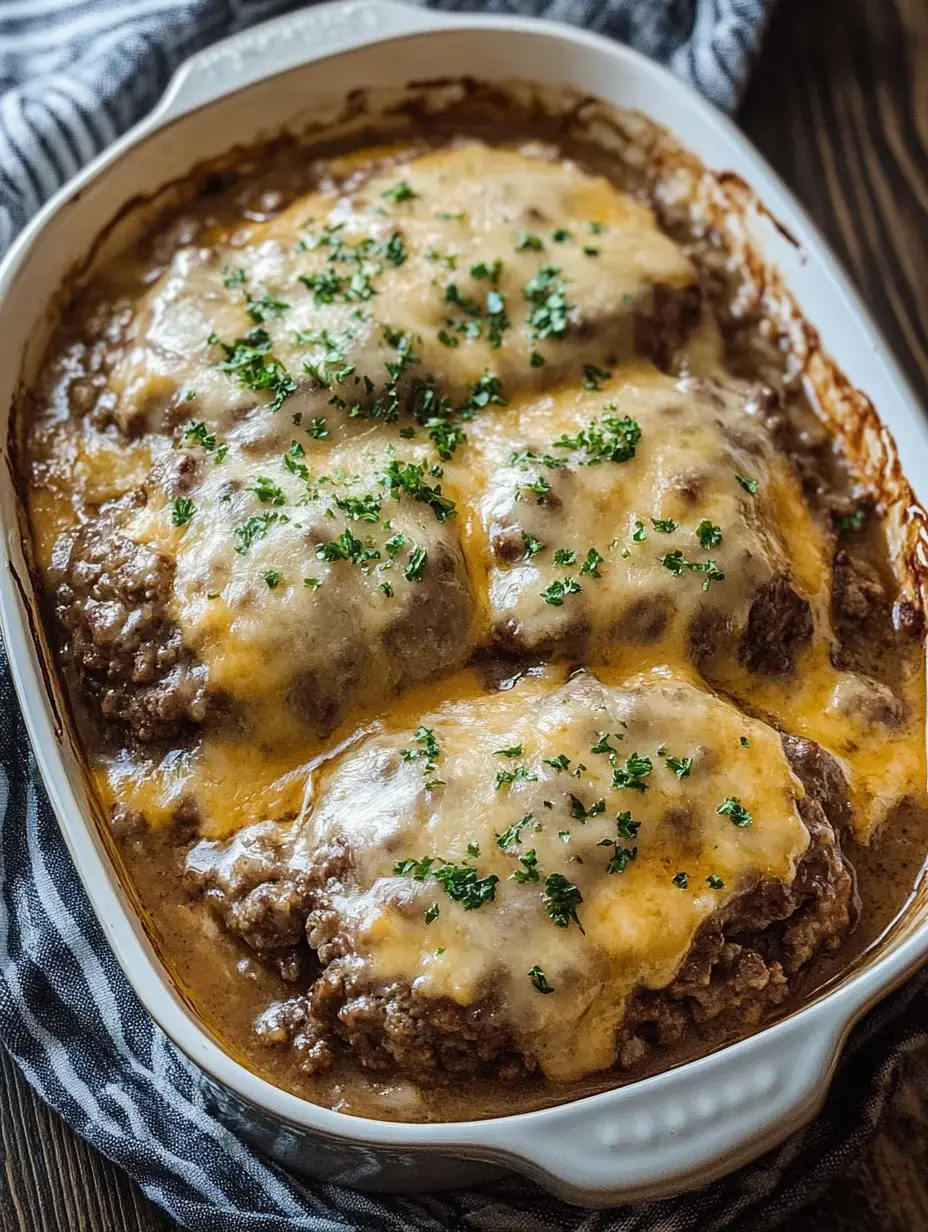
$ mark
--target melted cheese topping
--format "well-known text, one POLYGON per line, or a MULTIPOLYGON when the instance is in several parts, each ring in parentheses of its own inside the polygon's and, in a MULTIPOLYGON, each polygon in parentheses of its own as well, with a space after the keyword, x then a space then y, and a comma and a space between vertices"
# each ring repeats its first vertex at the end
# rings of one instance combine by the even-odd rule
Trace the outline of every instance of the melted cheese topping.
POLYGON ((526 680, 506 694, 464 697, 422 715, 419 729, 389 727, 344 757, 327 779, 297 844, 309 853, 338 840, 351 852, 352 872, 331 899, 350 943, 377 981, 406 980, 422 995, 448 997, 464 1006, 485 999, 505 1005, 521 1047, 551 1079, 566 1081, 612 1065, 625 1004, 634 988, 662 989, 673 979, 700 926, 734 896, 765 878, 789 883, 810 839, 796 807, 804 791, 788 766, 776 732, 709 694, 661 670, 611 689, 584 675, 553 691, 546 680, 526 680), (432 875, 444 862, 475 869, 480 879, 496 877, 493 901, 469 909, 446 892, 432 875), (565 877, 578 893, 575 919, 545 909, 550 873, 565 877), (615 787, 614 776, 633 756, 648 759, 638 786, 615 787), (754 818, 739 826, 721 808, 734 797, 754 818), (432 733, 439 751, 429 763, 423 761, 423 727, 432 733), (541 995, 529 972, 539 966, 555 995, 541 995), (405 862, 440 856, 424 876, 418 864, 403 876, 405 862))
MULTIPOLYGON (((195 746, 150 756, 128 749, 97 767, 103 801, 139 810, 156 826, 192 801, 207 833, 230 832, 261 818, 294 815, 304 806, 310 765, 432 678, 443 679, 481 646, 584 661, 626 674, 650 662, 689 671, 694 630, 710 627, 717 646, 700 663, 710 682, 753 710, 819 742, 839 758, 853 790, 856 834, 865 839, 901 796, 924 788, 922 680, 913 673, 902 685, 905 720, 887 725, 869 704, 881 687, 831 666, 830 536, 812 517, 750 391, 725 381, 719 330, 708 311, 686 347, 683 367, 722 381, 671 378, 641 358, 642 334, 695 284, 693 264, 639 203, 568 162, 470 141, 371 174, 360 153, 341 188, 320 187, 271 220, 215 229, 178 251, 159 278, 140 278, 134 304, 113 316, 114 363, 84 362, 128 442, 71 410, 68 391, 81 366, 76 351, 62 354, 32 439, 30 514, 41 568, 62 531, 144 482, 146 503, 107 511, 118 531, 154 546, 176 565, 170 612, 191 652, 207 664, 214 713, 195 746), (810 607, 814 633, 787 677, 763 677, 739 662, 739 645, 757 592, 777 577, 810 607), (422 480, 456 502, 455 513, 440 523, 427 503, 393 493, 383 476, 394 462, 423 467, 422 480), (591 429, 628 446, 609 424, 630 420, 641 433, 625 460, 596 460, 591 429), (362 561, 320 559, 317 549, 350 532, 371 555, 362 561), (437 458, 430 416, 467 435, 449 458, 437 458), (294 385, 274 410, 274 389, 251 388, 267 364, 294 385), (378 521, 357 520, 338 501, 379 500, 378 521), (186 525, 174 525, 173 506, 181 493, 195 508, 186 525), (421 578, 405 577, 415 547, 426 552, 421 578), (179 459, 195 468, 187 488, 175 483, 179 459), (698 529, 705 523, 722 537, 704 547, 698 529), (209 448, 184 434, 195 421, 209 448), (259 526, 245 547, 243 528, 259 526)), ((116 271, 113 296, 126 293, 116 271)))

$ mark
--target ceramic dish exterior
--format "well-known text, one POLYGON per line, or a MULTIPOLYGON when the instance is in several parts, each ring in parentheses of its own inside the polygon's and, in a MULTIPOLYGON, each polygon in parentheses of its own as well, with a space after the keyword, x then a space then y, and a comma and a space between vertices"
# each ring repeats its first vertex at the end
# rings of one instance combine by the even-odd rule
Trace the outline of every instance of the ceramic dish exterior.
MULTIPOLYGON (((418 1192, 486 1180, 501 1169, 516 1169, 569 1201, 593 1207, 658 1196, 707 1182, 769 1149, 811 1118, 823 1100, 844 1039, 860 1015, 928 958, 928 892, 918 891, 881 941, 801 1009, 743 1041, 638 1083, 547 1109, 484 1121, 410 1125, 361 1119, 311 1104, 260 1079, 225 1052, 202 1027, 164 970, 114 869, 106 836, 96 824, 35 606, 9 452, 5 447, 5 480, 0 486, 0 618, 16 685, 40 769, 69 848, 108 940, 137 993, 158 1024, 195 1065, 221 1114, 241 1134, 286 1166, 325 1180, 372 1190, 418 1192)), ((340 0, 250 30, 197 55, 180 70, 158 108, 57 195, 18 239, 0 269, 0 327, 5 361, 0 370, 0 443, 9 440, 9 411, 41 358, 62 289, 79 272, 117 247, 145 197, 231 146, 245 147, 322 113, 327 100, 344 98, 347 84, 400 93, 409 82, 474 76, 485 82, 529 77, 541 87, 571 87, 618 107, 640 110, 664 127, 708 167, 731 172, 754 191, 766 209, 754 211, 754 242, 820 336, 817 361, 860 413, 864 390, 894 437, 916 495, 928 501, 928 428, 904 379, 855 293, 802 210, 732 124, 669 73, 627 49, 574 28, 510 18, 449 16, 376 0, 340 0)), ((892 444, 872 418, 859 434, 890 480, 900 477, 892 444)), ((922 525, 916 516, 905 544, 916 573, 928 564, 922 525)))

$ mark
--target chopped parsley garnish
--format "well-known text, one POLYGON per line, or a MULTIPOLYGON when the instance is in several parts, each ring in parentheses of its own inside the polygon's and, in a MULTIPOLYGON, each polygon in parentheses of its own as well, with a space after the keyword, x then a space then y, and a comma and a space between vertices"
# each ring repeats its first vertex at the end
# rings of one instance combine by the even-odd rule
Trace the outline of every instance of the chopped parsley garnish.
POLYGON ((420 581, 427 561, 427 550, 417 545, 410 550, 408 562, 404 570, 404 577, 410 581, 420 581))
POLYGON ((614 754, 616 751, 613 746, 609 743, 609 732, 601 731, 597 733, 597 743, 592 746, 590 750, 592 754, 614 754))
POLYGON ((494 751, 494 755, 508 758, 512 758, 522 756, 524 751, 522 742, 519 744, 500 749, 494 751))
POLYGON ((842 531, 855 531, 861 529, 865 522, 867 517, 867 512, 864 508, 858 507, 849 514, 840 515, 836 518, 838 529, 842 531))
POLYGON ((325 417, 317 417, 312 419, 309 426, 305 430, 311 438, 320 440, 328 438, 328 432, 325 417))
POLYGON ((755 495, 758 490, 759 484, 758 480, 748 477, 736 472, 735 477, 740 486, 751 495, 755 495))
POLYGON ((320 559, 331 563, 342 560, 349 561, 361 565, 373 560, 380 559, 380 552, 376 549, 367 547, 346 528, 341 535, 335 539, 318 544, 315 549, 316 556, 320 559))
POLYGON ((272 569, 267 569, 262 574, 263 578, 269 589, 273 590, 279 587, 282 579, 282 575, 279 571, 272 569))
POLYGON ((311 576, 307 576, 303 578, 303 586, 312 590, 318 589, 322 583, 317 577, 311 576))
POLYGON ((471 276, 478 280, 488 280, 493 286, 497 286, 503 269, 503 261, 497 257, 490 266, 483 262, 479 262, 471 265, 470 270, 471 276))
POLYGON ((282 456, 282 465, 287 470, 305 481, 309 479, 308 467, 300 460, 306 455, 303 447, 296 441, 292 441, 289 450, 282 456))
POLYGON ((195 507, 193 501, 188 498, 177 498, 172 502, 171 509, 171 521, 174 526, 181 527, 189 523, 195 512, 195 507))
POLYGON ((626 759, 625 767, 615 767, 613 773, 613 789, 625 788, 642 792, 646 791, 647 787, 643 780, 652 773, 652 764, 649 758, 634 753, 626 759))
POLYGON ((672 533, 677 529, 679 524, 673 518, 651 518, 651 523, 655 531, 659 533, 666 534, 672 533))
POLYGON ((633 840, 637 837, 641 823, 632 819, 630 811, 625 811, 617 815, 617 830, 620 837, 633 840))
POLYGON ((563 605, 565 596, 581 592, 581 586, 576 579, 568 577, 562 580, 558 579, 552 582, 540 595, 544 602, 552 606, 559 607, 563 605))
POLYGON ((231 289, 245 282, 246 276, 244 269, 230 266, 224 266, 221 270, 221 275, 224 286, 231 289))
POLYGON ((715 561, 698 562, 688 559, 680 549, 676 549, 661 558, 661 563, 675 576, 679 577, 686 571, 705 574, 703 590, 708 590, 712 582, 719 582, 725 579, 725 573, 717 566, 715 561))
POLYGON ((557 927, 568 928, 572 920, 583 934, 584 930, 579 920, 576 909, 584 902, 580 890, 561 873, 551 873, 545 877, 542 899, 548 916, 557 927))
POLYGON ((235 551, 239 554, 245 554, 256 541, 266 536, 271 525, 278 521, 285 522, 289 520, 286 516, 273 512, 263 512, 249 518, 235 529, 235 534, 239 542, 235 545, 235 551))
POLYGON ((545 548, 545 544, 522 530, 521 535, 525 550, 523 557, 524 560, 530 560, 541 551, 545 548))
MULTIPOLYGON (((580 465, 594 465, 607 461, 623 463, 633 459, 642 434, 640 426, 635 420, 627 416, 619 417, 607 414, 598 421, 591 421, 587 427, 579 431, 575 436, 563 435, 553 442, 553 448, 573 450, 585 454, 580 460, 580 465)), ((616 409, 610 405, 607 410, 616 409)))
POLYGON ((524 782, 537 781, 538 776, 530 771, 524 766, 518 766, 512 769, 501 770, 497 772, 495 779, 495 788, 498 789, 503 786, 510 786, 515 783, 524 782))
POLYGON ((440 915, 440 905, 434 901, 426 911, 424 917, 426 925, 431 923, 440 915))
POLYGON ((246 310, 253 321, 258 324, 280 317, 290 308, 290 304, 284 301, 273 298, 266 290, 256 300, 249 297, 246 310))
POLYGON ((256 495, 262 503, 270 503, 276 506, 286 504, 286 499, 282 489, 269 478, 265 476, 257 476, 251 486, 246 489, 256 495))
POLYGON ((508 404, 503 394, 502 384, 496 375, 488 371, 471 387, 465 402, 460 409, 461 416, 466 419, 473 418, 476 413, 489 405, 507 406, 508 404))
POLYGON ((741 746, 745 748, 750 747, 750 741, 746 736, 741 736, 739 742, 741 746))
POLYGON ((717 874, 709 874, 706 878, 706 883, 711 889, 718 890, 725 888, 725 881, 717 874))
POLYGON ((604 557, 594 548, 590 548, 585 558, 580 566, 580 574, 587 575, 600 579, 599 565, 604 562, 604 557))
POLYGON ((631 848, 621 847, 616 842, 614 854, 609 860, 607 864, 607 873, 612 874, 624 873, 630 863, 637 859, 638 854, 638 850, 637 846, 631 848))
POLYGON ((455 514, 455 502, 442 494, 440 485, 433 486, 427 483, 424 478, 426 469, 425 464, 408 463, 392 459, 383 475, 382 481, 389 489, 395 499, 399 499, 400 494, 404 492, 413 499, 427 504, 432 510, 438 522, 443 522, 455 514))
POLYGON ((477 858, 480 854, 480 850, 479 843, 475 842, 469 842, 466 849, 468 857, 477 858))
POLYGON ((746 827, 752 824, 753 820, 752 814, 742 804, 738 797, 727 797, 716 810, 718 814, 728 816, 734 825, 740 827, 746 827))
POLYGON ((411 875, 416 881, 424 881, 429 875, 441 885, 452 900, 461 903, 466 911, 476 909, 495 898, 495 888, 499 879, 495 874, 480 879, 476 869, 466 864, 455 864, 436 857, 425 857, 419 860, 409 859, 396 862, 393 867, 393 873, 398 876, 411 875))
POLYGON ((708 549, 712 547, 717 546, 722 542, 722 532, 720 527, 711 523, 708 519, 703 519, 696 528, 696 535, 701 547, 708 549))
POLYGON ((555 990, 548 982, 544 971, 536 964, 527 973, 533 985, 537 991, 543 994, 553 993, 555 990))
POLYGON ((485 304, 485 317, 487 332, 487 339, 492 349, 498 349, 501 345, 503 332, 511 325, 505 309, 505 297, 503 293, 494 289, 487 292, 485 304))
POLYGON ((667 766, 675 775, 678 780, 682 779, 689 776, 691 772, 693 763, 693 759, 689 757, 679 758, 672 756, 664 758, 667 766))
POLYGON ((498 877, 493 874, 480 878, 476 869, 468 865, 455 865, 451 863, 446 863, 432 873, 435 880, 439 882, 452 900, 461 903, 465 910, 474 910, 495 898, 498 877))
POLYGON ((600 250, 598 247, 590 246, 583 246, 582 251, 587 257, 598 257, 600 250))
POLYGON ((523 287, 523 298, 532 305, 528 318, 531 336, 540 342, 550 337, 563 337, 567 332, 569 323, 568 316, 572 306, 567 299, 565 290, 558 267, 545 266, 523 287))
POLYGON ((185 440, 199 445, 214 456, 214 460, 217 464, 222 462, 228 453, 228 444, 219 444, 215 435, 209 432, 203 422, 193 421, 186 428, 184 434, 185 440))
POLYGON ((519 858, 523 868, 515 870, 509 878, 519 883, 536 882, 540 880, 537 855, 534 849, 530 849, 524 855, 519 858))
POLYGON ((583 384, 585 389, 597 392, 601 389, 599 382, 609 380, 613 374, 609 371, 590 364, 584 366, 584 377, 583 384))
POLYGON ((552 235, 553 242, 560 243, 569 241, 572 237, 572 233, 568 230, 560 228, 554 231, 552 235))
POLYGON ((477 317, 481 316, 481 309, 479 303, 475 300, 462 295, 455 283, 450 283, 445 286, 444 302, 457 307, 468 316, 477 317))
POLYGON ((593 234, 603 234, 607 229, 606 225, 597 221, 592 221, 588 223, 588 230, 593 234))
POLYGON ((530 366, 533 368, 544 366, 545 362, 544 356, 536 350, 532 350, 530 354, 530 366))
POLYGON ((574 565, 577 559, 577 551, 569 549, 557 549, 554 554, 554 563, 556 566, 567 567, 574 565))
POLYGON ((441 752, 439 743, 433 730, 420 725, 415 732, 414 739, 418 747, 414 749, 404 749, 400 751, 402 759, 406 761, 424 761, 422 772, 425 779, 425 788, 430 790, 438 786, 444 785, 442 780, 435 777, 437 770, 437 762, 441 752))
POLYGON ((540 236, 523 231, 519 235, 516 245, 516 251, 542 251, 544 248, 544 243, 540 236))
POLYGON ((448 333, 446 329, 440 329, 437 334, 438 341, 443 345, 451 349, 459 347, 459 339, 453 335, 448 333))
POLYGON ((677 886, 681 889, 685 889, 688 887, 689 879, 689 875, 685 872, 682 871, 675 874, 672 879, 673 884, 677 886))
POLYGON ((393 597, 394 591, 392 584, 388 581, 384 581, 379 584, 380 591, 387 597, 393 597))
POLYGON ((365 494, 359 497, 335 497, 335 505, 346 514, 349 520, 376 523, 380 520, 381 504, 380 499, 371 494, 365 494))
POLYGON ((394 203, 399 203, 416 198, 419 194, 413 189, 406 179, 402 179, 385 190, 381 194, 382 197, 389 200, 394 203))
POLYGON ((297 390, 296 382, 284 366, 270 354, 272 344, 270 337, 262 327, 256 327, 230 345, 219 341, 226 358, 216 366, 221 371, 232 372, 242 387, 255 391, 269 390, 273 395, 269 408, 273 411, 279 409, 285 399, 297 390))
POLYGON ((521 833, 533 820, 533 814, 527 814, 521 818, 518 822, 513 823, 508 829, 501 834, 497 836, 497 845, 501 850, 505 850, 521 841, 521 833))
POLYGON ((644 523, 640 519, 636 519, 632 538, 634 542, 642 542, 646 540, 647 536, 647 531, 644 523))
POLYGON ((589 818, 601 815, 605 812, 606 807, 604 797, 595 802, 587 809, 579 798, 572 794, 569 796, 570 802, 570 810, 572 818, 580 822, 585 822, 589 818))
POLYGON ((572 760, 562 753, 548 759, 544 759, 544 764, 548 765, 555 769, 558 773, 568 770, 572 760))

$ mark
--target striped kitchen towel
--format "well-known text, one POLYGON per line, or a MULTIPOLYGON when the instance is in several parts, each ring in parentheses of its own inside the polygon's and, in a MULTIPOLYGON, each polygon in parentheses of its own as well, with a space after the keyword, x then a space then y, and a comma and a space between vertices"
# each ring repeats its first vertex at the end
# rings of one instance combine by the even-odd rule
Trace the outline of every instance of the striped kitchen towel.
MULTIPOLYGON (((906 1052, 925 1041, 919 1023, 928 1022, 928 981, 913 981, 856 1031, 824 1113, 814 1125, 757 1164, 685 1198, 590 1215, 559 1202, 519 1178, 452 1195, 400 1199, 366 1196, 337 1187, 296 1182, 239 1142, 207 1107, 195 1070, 152 1023, 122 976, 83 892, 40 784, 0 647, 0 1039, 34 1088, 82 1136, 121 1166, 184 1227, 211 1232, 266 1232, 466 1228, 484 1230, 601 1230, 771 1228, 839 1173, 874 1132, 906 1052)), ((230 32, 296 6, 277 0, 0 0, 0 243, 2 247, 61 182, 154 105, 175 67, 191 52, 230 32)), ((491 0, 490 11, 518 11, 575 22, 631 43, 671 66, 724 108, 733 107, 764 28, 767 0, 491 0)), ((480 7, 469 0, 434 0, 441 8, 480 7)))

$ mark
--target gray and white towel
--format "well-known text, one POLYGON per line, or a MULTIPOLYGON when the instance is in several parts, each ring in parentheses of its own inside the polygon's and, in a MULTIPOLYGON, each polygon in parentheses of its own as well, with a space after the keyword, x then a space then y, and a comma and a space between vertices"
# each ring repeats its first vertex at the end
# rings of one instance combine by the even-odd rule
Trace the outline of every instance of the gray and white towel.
MULTIPOLYGON (((855 1031, 824 1112, 811 1127, 753 1166, 687 1197, 592 1214, 570 1207, 517 1178, 468 1192, 412 1199, 368 1197, 338 1187, 298 1183, 242 1145, 208 1110, 195 1070, 152 1023, 116 964, 82 889, 38 778, 0 646, 0 1038, 37 1092, 82 1136, 133 1175, 147 1194, 185 1227, 212 1232, 316 1232, 472 1229, 476 1232, 665 1230, 771 1229, 843 1170, 875 1132, 907 1052, 924 1043, 928 1009, 928 976, 910 983, 855 1031)), ((0 0, 0 250, 59 184, 154 105, 180 61, 210 41, 296 6, 287 0, 0 0)), ((733 108, 762 35, 769 0, 492 0, 433 0, 441 8, 481 8, 565 19, 633 44, 673 68, 723 108, 733 108)))

